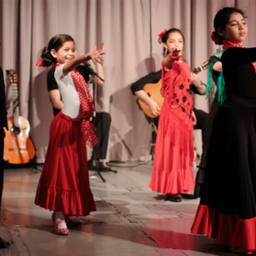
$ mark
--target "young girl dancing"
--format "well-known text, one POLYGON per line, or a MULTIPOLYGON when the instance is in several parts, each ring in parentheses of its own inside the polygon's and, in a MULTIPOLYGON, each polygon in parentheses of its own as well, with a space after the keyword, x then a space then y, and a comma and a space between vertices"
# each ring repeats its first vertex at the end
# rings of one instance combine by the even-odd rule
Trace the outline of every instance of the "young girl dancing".
POLYGON ((77 225, 68 216, 84 216, 96 210, 94 200, 89 185, 88 169, 86 155, 85 140, 89 146, 94 147, 97 143, 97 139, 93 131, 93 127, 90 121, 92 115, 93 107, 92 98, 88 87, 83 77, 74 69, 79 65, 90 60, 94 63, 104 61, 101 57, 103 53, 104 43, 97 49, 95 46, 94 51, 78 57, 75 43, 73 37, 63 34, 54 36, 49 42, 48 46, 43 49, 39 65, 44 66, 49 66, 56 63, 55 77, 61 93, 64 104, 62 110, 52 121, 50 129, 50 139, 44 165, 38 186, 35 200, 35 204, 46 209, 54 211, 52 218, 56 233, 63 235, 70 234, 66 224, 77 225))
POLYGON ((213 125, 212 135, 209 147, 208 156, 206 166, 205 179, 201 193, 201 200, 192 228, 192 232, 196 234, 207 234, 209 238, 217 238, 219 243, 228 244, 232 247, 236 247, 245 253, 250 254, 256 251, 256 148, 256 69, 255 65, 256 57, 256 48, 245 49, 243 42, 247 35, 247 27, 244 12, 239 9, 231 8, 224 8, 216 14, 214 21, 214 25, 216 36, 223 42, 223 54, 221 59, 222 63, 227 97, 217 113, 213 125))
POLYGON ((159 36, 164 45, 165 56, 162 62, 162 93, 165 98, 161 111, 158 128, 158 132, 156 141, 155 154, 152 177, 149 186, 154 191, 167 194, 167 199, 174 202, 180 202, 181 200, 177 193, 187 194, 189 190, 194 190, 195 183, 192 170, 193 152, 194 154, 193 143, 193 125, 192 116, 193 104, 192 93, 190 89, 191 79, 190 68, 183 59, 182 53, 184 45, 184 37, 182 33, 179 29, 174 28, 167 31, 163 31, 159 36))

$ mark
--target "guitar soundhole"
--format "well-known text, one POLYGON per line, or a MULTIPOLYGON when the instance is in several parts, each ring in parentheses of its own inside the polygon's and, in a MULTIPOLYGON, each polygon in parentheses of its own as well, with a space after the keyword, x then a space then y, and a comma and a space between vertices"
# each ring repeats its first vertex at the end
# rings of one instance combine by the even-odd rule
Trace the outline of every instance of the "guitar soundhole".
POLYGON ((20 128, 18 127, 13 127, 13 130, 12 130, 15 135, 21 134, 20 133, 20 128))

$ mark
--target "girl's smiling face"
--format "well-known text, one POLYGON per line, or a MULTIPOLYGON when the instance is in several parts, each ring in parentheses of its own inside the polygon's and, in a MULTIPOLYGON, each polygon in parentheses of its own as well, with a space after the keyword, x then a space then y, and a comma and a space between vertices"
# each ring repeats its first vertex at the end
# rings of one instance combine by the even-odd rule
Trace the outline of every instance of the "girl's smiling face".
POLYGON ((62 44, 62 45, 57 51, 54 49, 51 50, 51 53, 54 58, 56 58, 57 62, 62 63, 66 63, 74 59, 77 55, 77 51, 75 43, 72 41, 67 41, 62 44))
POLYGON ((244 40, 245 40, 247 35, 248 29, 246 21, 242 14, 237 12, 235 12, 230 15, 229 21, 226 25, 225 27, 225 31, 221 31, 219 34, 225 38, 223 39, 232 40, 242 45, 244 40))

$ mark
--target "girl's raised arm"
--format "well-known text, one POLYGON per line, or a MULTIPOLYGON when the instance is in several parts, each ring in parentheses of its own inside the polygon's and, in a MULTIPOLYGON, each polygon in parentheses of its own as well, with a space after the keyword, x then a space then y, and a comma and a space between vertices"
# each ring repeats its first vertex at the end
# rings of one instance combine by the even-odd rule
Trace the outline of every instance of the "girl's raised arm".
POLYGON ((168 53, 164 58, 162 62, 164 69, 164 70, 168 71, 170 69, 173 62, 173 59, 170 57, 174 56, 172 57, 177 56, 178 58, 179 54, 180 51, 178 51, 174 49, 174 50, 168 53))
POLYGON ((90 60, 91 59, 95 65, 97 61, 98 63, 102 63, 100 62, 104 61, 102 57, 101 56, 106 53, 103 52, 105 44, 106 43, 102 43, 98 49, 97 48, 95 45, 93 52, 88 53, 75 58, 69 62, 64 65, 63 70, 63 74, 66 75, 82 63, 84 63, 90 60))

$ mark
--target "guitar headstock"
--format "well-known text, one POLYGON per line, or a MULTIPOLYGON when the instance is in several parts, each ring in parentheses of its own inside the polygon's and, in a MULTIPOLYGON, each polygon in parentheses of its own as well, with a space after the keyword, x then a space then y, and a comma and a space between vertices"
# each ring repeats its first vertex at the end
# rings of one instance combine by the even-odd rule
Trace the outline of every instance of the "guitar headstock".
POLYGON ((7 80, 10 84, 16 84, 18 83, 18 79, 17 74, 15 70, 6 70, 7 80))
POLYGON ((202 63, 199 67, 195 68, 194 68, 192 72, 196 74, 197 74, 202 71, 208 69, 209 64, 209 60, 206 60, 206 61, 202 63))

